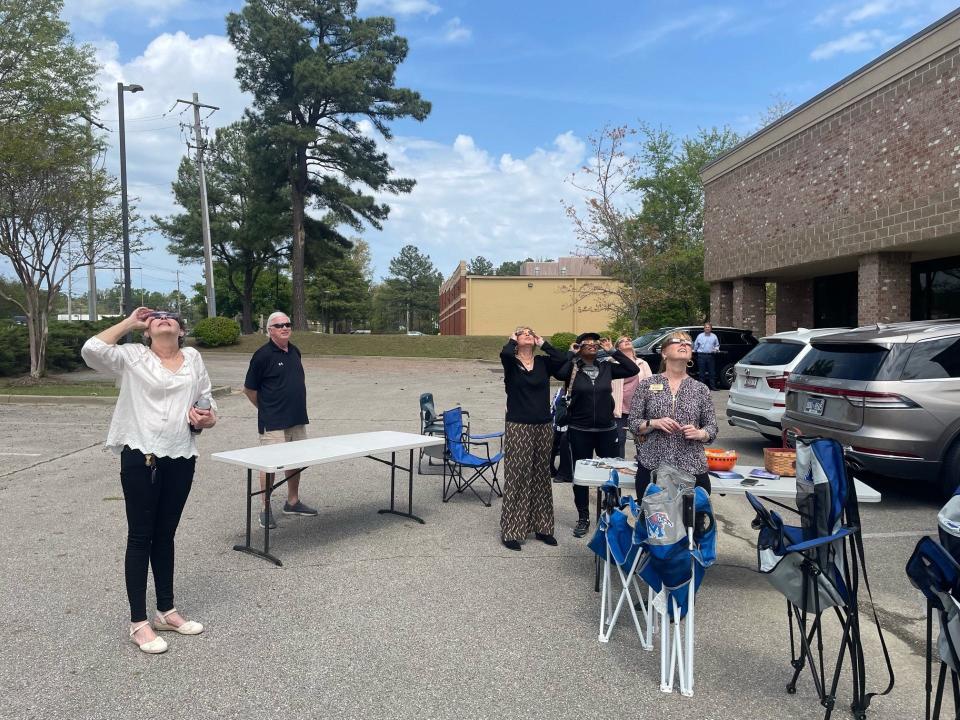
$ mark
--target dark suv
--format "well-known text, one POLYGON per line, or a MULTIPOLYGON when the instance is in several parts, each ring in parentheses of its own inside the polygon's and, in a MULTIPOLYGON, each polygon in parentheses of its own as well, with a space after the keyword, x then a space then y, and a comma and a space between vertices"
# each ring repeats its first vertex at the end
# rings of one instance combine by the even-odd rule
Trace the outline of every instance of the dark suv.
MULTIPOLYGON (((727 327, 714 327, 713 332, 718 336, 719 350, 716 360, 717 380, 718 387, 729 389, 735 378, 735 366, 758 342, 751 330, 727 327)), ((669 333, 677 331, 687 332, 694 339, 703 332, 703 325, 694 326, 662 327, 633 340, 636 355, 647 362, 654 373, 658 372, 661 361, 660 351, 663 341, 669 333)), ((697 376, 696 363, 690 370, 690 375, 697 376)))
POLYGON ((797 428, 803 435, 823 435, 837 439, 866 471, 889 477, 938 483, 945 494, 951 494, 960 481, 960 320, 932 320, 872 326, 813 339, 811 351, 797 364, 787 383, 783 428, 797 428))

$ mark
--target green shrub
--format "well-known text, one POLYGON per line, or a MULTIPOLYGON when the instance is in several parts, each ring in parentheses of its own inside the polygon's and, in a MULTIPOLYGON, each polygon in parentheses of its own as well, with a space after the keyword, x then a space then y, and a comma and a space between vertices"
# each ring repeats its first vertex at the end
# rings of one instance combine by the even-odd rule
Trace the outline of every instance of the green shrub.
POLYGON ((216 347, 236 344, 240 336, 240 326, 235 320, 225 317, 203 318, 195 325, 193 334, 199 344, 208 347, 216 347))
POLYGON ((577 335, 569 332, 556 332, 549 339, 550 344, 555 348, 562 351, 566 351, 573 342, 575 342, 577 335))
POLYGON ((26 374, 30 368, 29 339, 26 326, 5 323, 0 325, 0 376, 16 376, 26 374))

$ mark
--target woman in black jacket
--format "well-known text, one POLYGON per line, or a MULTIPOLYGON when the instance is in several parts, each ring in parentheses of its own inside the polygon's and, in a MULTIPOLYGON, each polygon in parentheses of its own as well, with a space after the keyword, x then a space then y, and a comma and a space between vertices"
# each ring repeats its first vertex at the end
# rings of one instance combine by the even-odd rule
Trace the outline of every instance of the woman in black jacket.
POLYGON ((511 550, 521 551, 521 543, 532 530, 537 538, 548 545, 556 545, 550 469, 552 456, 553 424, 551 418, 549 394, 550 377, 556 374, 568 360, 568 356, 552 347, 528 327, 520 327, 509 339, 499 355, 503 366, 507 402, 504 441, 504 493, 501 518, 502 543, 511 550), (535 353, 538 346, 546 355, 535 353))
MULTIPOLYGON (((598 457, 616 457, 618 452, 618 434, 614 416, 615 403, 612 390, 612 380, 635 376, 640 372, 637 364, 622 352, 614 348, 610 340, 595 333, 582 333, 572 348, 577 353, 557 374, 558 379, 570 382, 570 400, 568 414, 568 438, 574 466, 578 460, 593 458, 595 451, 598 457), (601 346, 615 362, 596 361, 601 346)), ((574 485, 574 496, 579 518, 572 534, 576 537, 583 537, 590 528, 588 487, 574 485)))

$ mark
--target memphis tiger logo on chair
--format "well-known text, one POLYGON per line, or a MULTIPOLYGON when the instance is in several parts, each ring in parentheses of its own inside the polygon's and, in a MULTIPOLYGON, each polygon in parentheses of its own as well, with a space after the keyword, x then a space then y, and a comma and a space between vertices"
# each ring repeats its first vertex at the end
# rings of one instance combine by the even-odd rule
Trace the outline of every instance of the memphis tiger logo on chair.
POLYGON ((665 537, 665 530, 674 527, 674 524, 666 512, 658 511, 651 514, 646 520, 648 535, 652 537, 661 538, 665 537))

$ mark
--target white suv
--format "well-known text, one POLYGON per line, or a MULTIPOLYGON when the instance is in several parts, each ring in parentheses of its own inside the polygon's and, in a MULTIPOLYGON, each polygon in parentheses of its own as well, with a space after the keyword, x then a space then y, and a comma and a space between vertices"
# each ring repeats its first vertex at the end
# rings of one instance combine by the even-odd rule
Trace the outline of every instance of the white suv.
POLYGON ((761 338, 758 345, 735 365, 735 378, 730 389, 726 412, 728 424, 757 432, 770 439, 780 439, 782 418, 785 410, 785 384, 790 373, 796 365, 811 349, 810 340, 826 335, 844 331, 848 328, 833 328, 811 329, 800 328, 795 331, 783 332, 761 338))

